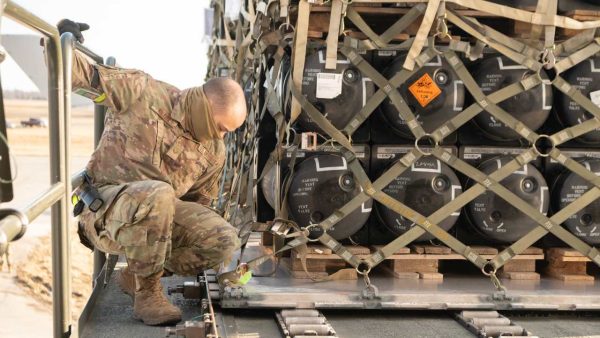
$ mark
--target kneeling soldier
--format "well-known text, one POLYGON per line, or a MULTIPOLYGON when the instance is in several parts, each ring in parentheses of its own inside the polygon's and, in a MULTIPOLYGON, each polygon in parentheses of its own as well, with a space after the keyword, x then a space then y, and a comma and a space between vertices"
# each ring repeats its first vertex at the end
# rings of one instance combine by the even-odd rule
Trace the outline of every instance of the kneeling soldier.
MULTIPOLYGON (((104 203, 96 213, 86 209, 80 216, 84 234, 97 249, 107 253, 125 255, 128 265, 118 278, 123 291, 134 298, 134 316, 150 326, 181 321, 181 311, 164 297, 160 276, 173 274, 192 275, 226 261, 239 246, 237 231, 220 216, 206 206, 217 194, 225 155, 224 134, 240 127, 246 118, 246 105, 242 88, 234 80, 223 78, 211 79, 202 86, 181 91, 140 71, 92 64, 83 54, 75 51, 73 62, 73 87, 75 91, 95 95, 95 101, 109 108, 102 137, 86 168, 92 184, 98 189, 104 203)), ((81 31, 88 26, 63 19, 58 26, 60 33, 71 32, 82 42, 81 31)))

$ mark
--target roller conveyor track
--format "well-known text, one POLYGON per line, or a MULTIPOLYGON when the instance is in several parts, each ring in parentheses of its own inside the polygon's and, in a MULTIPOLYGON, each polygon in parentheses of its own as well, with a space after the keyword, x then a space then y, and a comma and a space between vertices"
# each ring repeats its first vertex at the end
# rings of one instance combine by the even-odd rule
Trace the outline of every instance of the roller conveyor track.
POLYGON ((280 312, 276 312, 276 319, 280 328, 285 338, 299 338, 309 337, 325 338, 323 337, 337 338, 337 334, 325 317, 320 311, 313 309, 285 309, 280 312))
POLYGON ((516 324, 506 317, 495 311, 463 311, 455 315, 456 319, 474 334, 482 338, 493 337, 493 338, 506 336, 519 337, 538 337, 533 335, 521 326, 516 324))

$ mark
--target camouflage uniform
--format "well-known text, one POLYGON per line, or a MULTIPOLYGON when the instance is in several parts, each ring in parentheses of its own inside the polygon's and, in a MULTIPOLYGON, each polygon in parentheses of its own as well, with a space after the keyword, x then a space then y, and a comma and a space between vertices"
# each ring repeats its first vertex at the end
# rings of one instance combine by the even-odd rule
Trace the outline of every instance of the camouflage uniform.
POLYGON ((106 204, 95 214, 86 210, 80 217, 89 240, 101 251, 116 254, 125 254, 132 272, 140 276, 148 276, 165 268, 180 275, 192 275, 203 269, 214 266, 228 259, 239 244, 237 230, 205 205, 216 197, 224 160, 225 146, 221 138, 198 142, 181 126, 184 114, 178 103, 181 92, 174 87, 159 81, 140 71, 93 65, 84 55, 75 52, 73 63, 73 88, 103 93, 97 101, 109 108, 105 121, 105 129, 99 144, 87 166, 87 172, 93 179, 106 204))

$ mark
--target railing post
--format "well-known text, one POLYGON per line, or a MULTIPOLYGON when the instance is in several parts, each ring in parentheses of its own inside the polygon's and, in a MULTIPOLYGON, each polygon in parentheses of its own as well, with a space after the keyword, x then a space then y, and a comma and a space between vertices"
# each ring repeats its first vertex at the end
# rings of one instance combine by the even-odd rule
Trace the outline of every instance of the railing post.
POLYGON ((58 226, 61 230, 60 255, 62 259, 62 265, 59 273, 63 282, 60 284, 63 307, 63 320, 68 327, 69 337, 72 332, 78 332, 71 329, 71 309, 70 305, 71 295, 71 289, 70 228, 71 224, 70 207, 71 184, 70 155, 70 128, 71 122, 72 62, 75 39, 71 33, 65 33, 60 38, 61 45, 63 78, 64 116, 63 139, 64 145, 62 148, 64 152, 61 157, 61 162, 64 166, 63 171, 64 176, 61 179, 65 186, 65 194, 64 199, 59 202, 61 215, 52 220, 58 222, 58 226))
MULTIPOLYGON (((96 148, 101 138, 102 134, 104 130, 104 123, 106 111, 106 107, 97 104, 95 105, 94 122, 94 147, 96 148)), ((98 250, 99 249, 94 249, 94 261, 93 274, 94 288, 95 286, 96 280, 100 274, 104 265, 106 261, 106 254, 98 250)), ((116 66, 116 61, 114 57, 107 57, 106 64, 110 66, 116 66)), ((103 63, 99 58, 96 62, 103 63)))
POLYGON ((70 193, 69 168, 67 158, 68 154, 65 147, 65 91, 63 73, 63 62, 60 37, 57 28, 29 12, 12 1, 8 1, 4 13, 16 21, 45 35, 45 44, 48 72, 48 97, 50 156, 50 173, 51 185, 62 184, 61 198, 51 208, 52 273, 53 277, 52 285, 53 309, 53 334, 55 338, 69 337, 71 333, 70 322, 71 318, 70 305, 70 274, 68 224, 69 215, 68 200, 70 193))
MULTIPOLYGON (((95 103, 94 112, 94 149, 98 146, 100 140, 104 129, 104 122, 106 110, 106 107, 95 103)), ((94 249, 93 268, 93 287, 97 286, 96 285, 96 281, 101 272, 104 265, 106 261, 106 254, 97 249, 94 249)))
MULTIPOLYGON (((52 273, 53 277, 52 283, 53 305, 53 325, 54 337, 69 337, 71 332, 70 321, 70 270, 68 218, 68 210, 67 197, 70 193, 70 189, 65 188, 64 196, 51 208, 52 273)), ((48 101, 49 109, 50 163, 50 172, 51 184, 70 181, 65 149, 65 93, 63 73, 63 61, 59 37, 52 37, 45 40, 45 46, 47 58, 49 89, 48 101)))

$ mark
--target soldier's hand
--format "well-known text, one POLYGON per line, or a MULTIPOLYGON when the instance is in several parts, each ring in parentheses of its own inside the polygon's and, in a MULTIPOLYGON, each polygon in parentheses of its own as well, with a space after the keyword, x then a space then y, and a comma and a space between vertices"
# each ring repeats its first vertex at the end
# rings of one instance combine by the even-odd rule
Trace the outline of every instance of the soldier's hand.
POLYGON ((90 28, 88 24, 75 22, 71 20, 67 19, 62 19, 57 25, 58 30, 61 35, 66 32, 72 33, 78 42, 82 43, 84 42, 84 38, 81 32, 86 30, 90 28))

